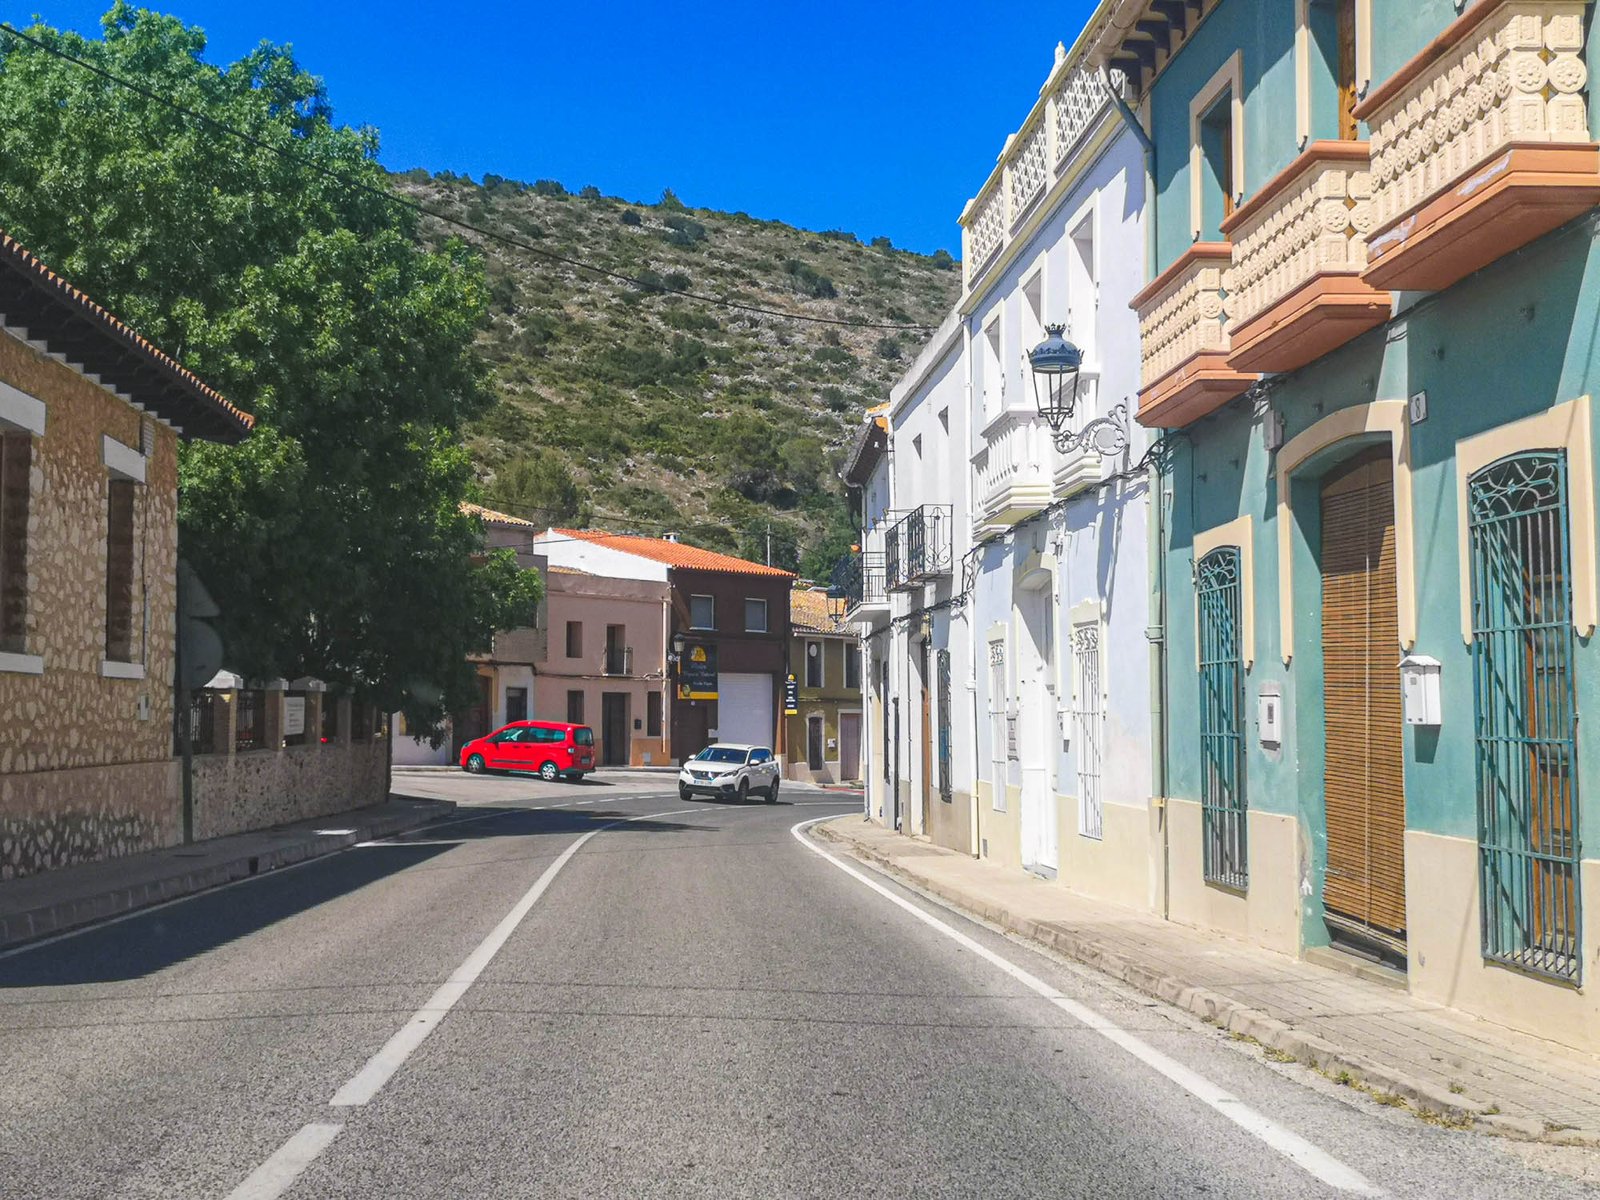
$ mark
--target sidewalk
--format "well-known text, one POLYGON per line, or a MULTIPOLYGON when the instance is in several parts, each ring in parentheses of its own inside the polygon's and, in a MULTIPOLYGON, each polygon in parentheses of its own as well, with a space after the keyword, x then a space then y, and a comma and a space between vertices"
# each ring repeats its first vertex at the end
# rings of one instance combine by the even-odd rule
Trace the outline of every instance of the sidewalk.
POLYGON ((44 872, 0 883, 0 949, 57 933, 337 851, 366 840, 391 836, 419 827, 454 810, 454 802, 393 797, 385 803, 284 826, 44 872))
POLYGON ((1385 984, 1084 897, 1065 887, 905 837, 853 815, 817 825, 814 831, 858 857, 945 901, 1262 1045, 1271 1059, 1296 1059, 1338 1080, 1401 1099, 1421 1112, 1452 1123, 1471 1124, 1515 1137, 1584 1145, 1600 1145, 1600 1060, 1422 1001, 1385 984))

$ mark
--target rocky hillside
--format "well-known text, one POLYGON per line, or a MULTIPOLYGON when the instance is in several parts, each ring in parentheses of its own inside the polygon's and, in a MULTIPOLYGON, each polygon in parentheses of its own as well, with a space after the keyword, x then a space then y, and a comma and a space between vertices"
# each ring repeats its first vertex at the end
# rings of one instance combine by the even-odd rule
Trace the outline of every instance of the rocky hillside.
MULTIPOLYGON (((537 521, 580 521, 649 533, 675 530, 698 545, 763 557, 770 527, 773 561, 818 576, 851 539, 837 462, 865 407, 881 401, 959 292, 959 269, 948 255, 923 256, 837 232, 818 234, 744 215, 684 208, 669 192, 655 205, 632 204, 586 189, 574 195, 550 180, 528 185, 489 176, 482 182, 416 171, 395 179, 402 192, 437 210, 639 281, 631 284, 558 265, 499 242, 474 238, 486 256, 492 300, 490 320, 480 339, 499 404, 469 432, 469 446, 491 502, 537 521), (784 312, 925 329, 851 328, 749 313, 672 293, 688 291, 784 312)), ((430 237, 448 232, 441 223, 425 222, 430 237)))

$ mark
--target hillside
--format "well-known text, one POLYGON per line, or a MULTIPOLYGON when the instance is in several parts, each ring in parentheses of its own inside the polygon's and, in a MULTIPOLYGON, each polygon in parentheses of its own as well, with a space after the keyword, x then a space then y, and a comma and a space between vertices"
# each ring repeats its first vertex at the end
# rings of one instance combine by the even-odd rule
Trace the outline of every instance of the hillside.
MULTIPOLYGON (((697 544, 754 557, 764 556, 770 522, 773 562, 820 576, 851 539, 837 461, 865 407, 884 400, 928 332, 851 328, 745 313, 670 292, 688 290, 764 308, 864 322, 935 326, 959 293, 960 269, 947 255, 923 256, 836 232, 819 234, 738 214, 684 208, 668 193, 658 205, 641 205, 601 196, 593 188, 573 195, 548 180, 531 186, 489 176, 483 183, 417 171, 395 178, 397 188, 428 207, 641 281, 640 287, 550 263, 504 243, 468 236, 485 254, 492 299, 490 319, 479 340, 499 403, 467 433, 469 448, 491 503, 538 521, 581 521, 653 534, 673 529, 697 544)), ((427 221, 430 237, 448 232, 443 223, 427 221)))

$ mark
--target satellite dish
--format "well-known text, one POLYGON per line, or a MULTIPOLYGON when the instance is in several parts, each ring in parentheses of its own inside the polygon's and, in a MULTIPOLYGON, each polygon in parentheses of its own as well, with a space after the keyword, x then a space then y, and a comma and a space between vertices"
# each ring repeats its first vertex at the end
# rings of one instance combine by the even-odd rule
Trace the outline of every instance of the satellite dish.
POLYGON ((220 609, 201 580, 185 560, 179 559, 177 571, 178 595, 178 610, 184 617, 205 620, 220 616, 220 609))
POLYGON ((221 670, 223 663, 223 646, 221 638, 214 628, 202 621, 186 619, 179 624, 180 659, 182 666, 182 685, 189 690, 197 690, 205 687, 221 670))

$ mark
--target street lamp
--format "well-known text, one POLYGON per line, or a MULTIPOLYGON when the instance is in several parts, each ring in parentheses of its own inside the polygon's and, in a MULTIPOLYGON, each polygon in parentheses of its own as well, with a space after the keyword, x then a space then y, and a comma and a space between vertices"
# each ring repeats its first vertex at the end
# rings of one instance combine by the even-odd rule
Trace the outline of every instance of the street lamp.
POLYGON ((687 644, 684 636, 681 632, 674 634, 671 640, 671 651, 670 660, 675 663, 681 660, 687 644))
POLYGON ((1055 435, 1059 435, 1072 416, 1076 402, 1083 352, 1064 337, 1064 324, 1046 325, 1046 339, 1028 353, 1033 379, 1037 410, 1055 435))
POLYGON ((1047 338, 1028 353, 1039 415, 1049 425, 1055 446, 1061 454, 1091 450, 1103 458, 1121 454, 1129 442, 1125 405, 1116 405, 1107 416, 1092 420, 1074 434, 1066 427, 1073 415, 1080 387, 1083 351, 1064 337, 1064 324, 1046 325, 1047 338))

